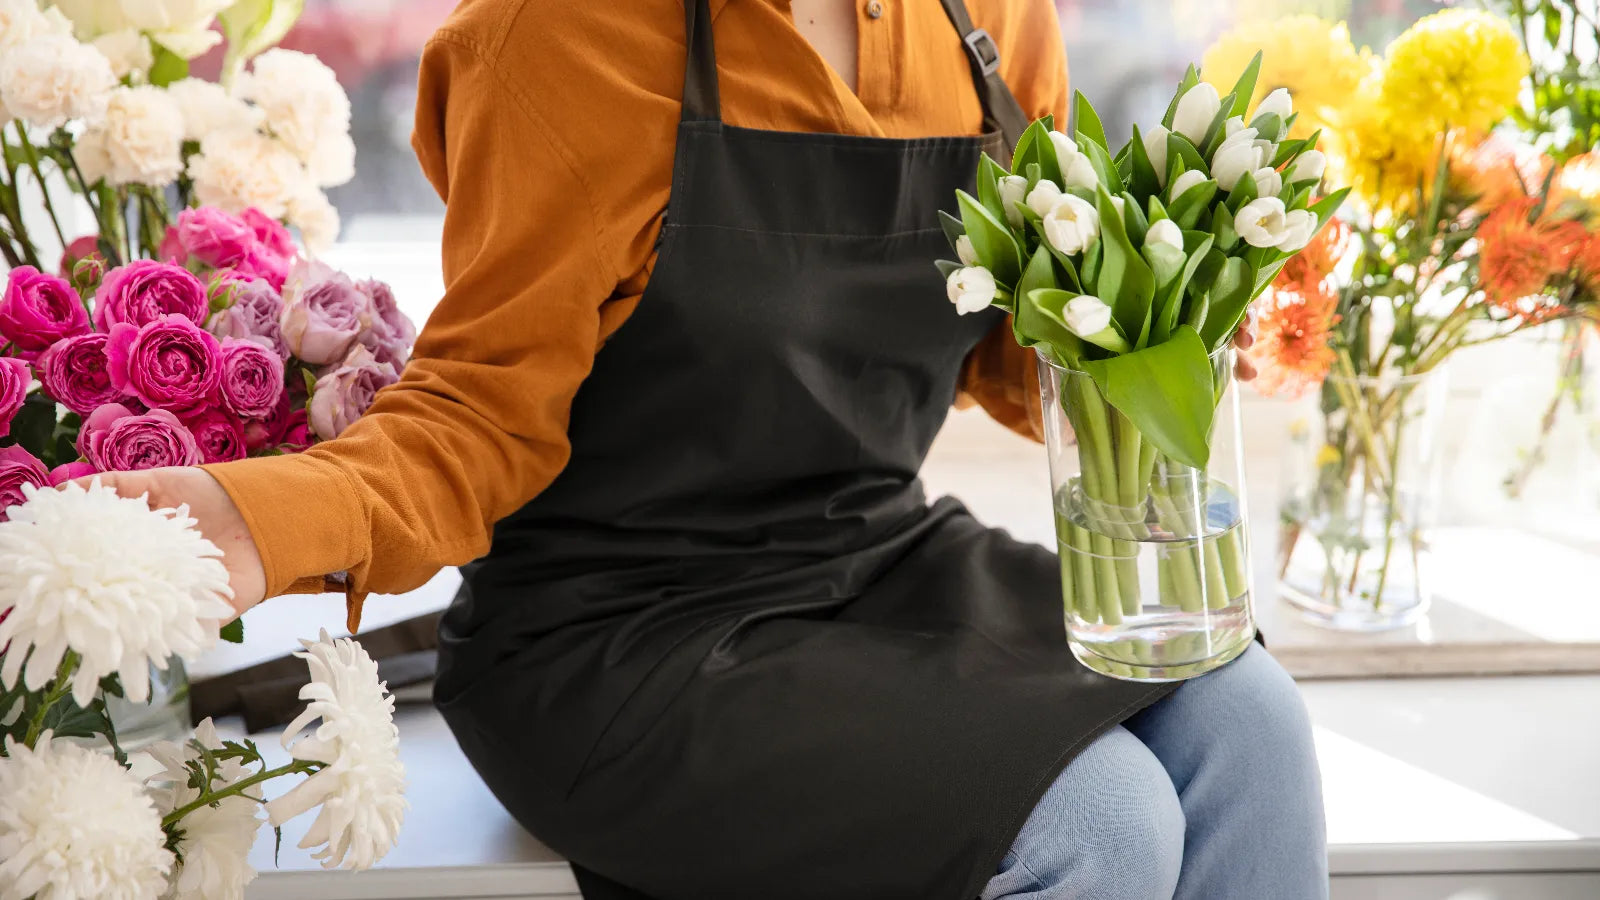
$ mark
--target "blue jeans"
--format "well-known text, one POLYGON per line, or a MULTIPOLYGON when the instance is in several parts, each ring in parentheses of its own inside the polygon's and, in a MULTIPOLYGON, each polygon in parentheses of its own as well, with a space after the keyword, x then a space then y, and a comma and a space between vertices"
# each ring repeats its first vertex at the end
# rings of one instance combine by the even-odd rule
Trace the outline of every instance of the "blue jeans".
POLYGON ((1184 683, 1177 691, 1095 740, 1063 770, 1033 811, 982 895, 982 900, 1317 900, 1329 894, 1321 786, 1308 715, 1294 682, 1264 649, 1252 645, 1239 659, 1217 671, 1184 683))

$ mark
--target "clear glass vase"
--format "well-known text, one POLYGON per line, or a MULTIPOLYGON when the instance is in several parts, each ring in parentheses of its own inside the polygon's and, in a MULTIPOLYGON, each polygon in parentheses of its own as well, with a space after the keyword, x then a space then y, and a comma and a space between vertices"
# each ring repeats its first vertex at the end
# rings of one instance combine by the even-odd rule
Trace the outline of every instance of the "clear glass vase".
POLYGON ((133 752, 160 740, 186 740, 192 730, 188 678, 182 659, 172 656, 164 670, 152 666, 150 674, 150 695, 147 703, 138 703, 114 696, 106 696, 106 710, 116 730, 119 744, 125 752, 133 752))
POLYGON ((1280 515, 1279 567, 1281 595, 1311 622, 1341 631, 1381 631, 1413 625, 1427 610, 1432 598, 1428 582, 1429 533, 1435 519, 1439 465, 1439 431, 1447 378, 1441 369, 1422 374, 1345 377, 1331 374, 1319 394, 1306 399, 1308 407, 1294 436, 1280 515))
POLYGON ((1073 653, 1086 667, 1113 677, 1141 681, 1172 681, 1204 674, 1239 656, 1254 636, 1242 455, 1231 349, 1212 357, 1217 409, 1211 439, 1210 466, 1202 471, 1168 460, 1126 417, 1109 403, 1089 375, 1059 366, 1041 353, 1039 367, 1062 577, 1066 628, 1073 653))

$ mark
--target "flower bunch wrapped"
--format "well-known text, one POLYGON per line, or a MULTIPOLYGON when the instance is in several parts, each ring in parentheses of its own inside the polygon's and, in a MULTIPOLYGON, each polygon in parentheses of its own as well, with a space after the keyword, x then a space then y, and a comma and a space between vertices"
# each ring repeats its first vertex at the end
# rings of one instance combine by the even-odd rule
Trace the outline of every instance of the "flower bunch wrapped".
POLYGON ((1211 457, 1214 419, 1231 375, 1230 341, 1256 298, 1339 206, 1346 192, 1320 193, 1325 162, 1315 136, 1289 137, 1298 120, 1285 91, 1272 91, 1253 104, 1260 54, 1224 97, 1191 66, 1162 120, 1113 152, 1092 106, 1080 93, 1075 99, 1076 137, 1054 131, 1049 119, 1035 122, 1019 140, 1009 171, 985 156, 979 167, 976 196, 958 193, 959 216, 944 219, 960 262, 942 262, 950 299, 963 314, 995 305, 1009 312, 1017 342, 1038 349, 1046 398, 1062 408, 1077 439, 1077 474, 1058 499, 1067 608, 1079 622, 1115 628, 1146 617, 1145 605, 1193 614, 1247 602, 1247 568, 1237 509, 1216 534, 1210 510, 1216 488, 1205 475, 1211 457), (1164 541, 1155 578, 1140 572, 1138 544, 1164 541))
POLYGON ((152 511, 144 498, 124 498, 96 482, 57 491, 27 487, 25 500, 0 527, 0 569, 15 577, 0 579, 0 739, 0 898, 98 897, 134 900, 239 900, 255 873, 246 860, 265 814, 273 828, 305 812, 319 810, 300 847, 314 849, 325 867, 369 868, 393 846, 406 806, 392 702, 372 660, 352 639, 303 642, 312 680, 300 693, 310 704, 282 735, 289 761, 273 767, 252 741, 222 740, 207 719, 189 740, 152 746, 147 751, 160 769, 146 780, 133 776, 107 709, 107 695, 146 701, 150 666, 165 666, 170 655, 191 659, 217 641, 220 623, 234 614, 218 548, 203 538, 185 509, 152 511), (279 778, 306 776, 290 790, 268 800, 264 788, 279 778), (308 736, 300 731, 320 718, 321 724, 308 736))
POLYGON ((0 449, 0 521, 25 484, 42 486, 93 473, 230 461, 253 455, 292 453, 337 435, 368 408, 376 391, 396 380, 416 333, 385 283, 356 280, 298 253, 287 229, 253 207, 236 216, 211 207, 184 210, 160 242, 162 259, 137 260, 110 270, 88 245, 70 247, 59 275, 24 265, 11 269, 0 301, 0 438, 12 445, 0 449))

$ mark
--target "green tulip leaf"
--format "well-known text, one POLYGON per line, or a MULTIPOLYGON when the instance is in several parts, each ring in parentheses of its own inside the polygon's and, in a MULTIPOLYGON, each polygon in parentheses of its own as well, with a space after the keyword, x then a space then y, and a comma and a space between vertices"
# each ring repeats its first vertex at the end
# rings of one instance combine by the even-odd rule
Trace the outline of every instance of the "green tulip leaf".
POLYGON ((1166 342, 1101 360, 1084 360, 1081 367, 1092 377, 1109 403, 1129 418, 1141 434, 1169 457, 1184 465, 1203 470, 1209 462, 1209 436, 1215 412, 1211 363, 1200 335, 1187 326, 1180 326, 1166 342))
POLYGON ((1084 351, 1084 341, 1066 327, 1064 309, 1067 303, 1079 295, 1069 291, 1046 288, 1032 291, 1019 300, 1015 326, 1020 342, 1026 337, 1025 347, 1040 343, 1050 345, 1062 359, 1080 360, 1084 351))
MULTIPOLYGON (((1168 153, 1169 165, 1174 161, 1182 160, 1183 166, 1182 171, 1192 170, 1202 172, 1207 178, 1211 177, 1210 169, 1202 156, 1192 143, 1182 135, 1175 133, 1168 133, 1168 153)), ((1171 176, 1175 179, 1176 173, 1171 176)))
POLYGON ((1143 209, 1135 197, 1131 193, 1124 191, 1121 196, 1123 202, 1125 227, 1131 243, 1136 246, 1143 246, 1148 229, 1148 221, 1145 216, 1143 209))
POLYGON ((1186 259, 1175 281, 1158 293, 1150 340, 1151 344, 1160 343, 1168 339, 1178 325, 1188 287, 1205 261, 1210 257, 1213 238, 1210 234, 1198 232, 1185 232, 1186 259))
POLYGON ((960 219, 946 211, 939 209, 938 214, 939 219, 952 250, 956 248, 958 238, 966 234, 965 227, 960 219))
POLYGON ((1239 237, 1235 229, 1233 216, 1226 204, 1218 204, 1214 209, 1214 215, 1211 230, 1216 239, 1215 246, 1225 252, 1231 252, 1239 242, 1239 237))
POLYGON ((224 83, 229 85, 248 60, 279 43, 288 33, 303 12, 305 0, 238 0, 218 14, 218 21, 227 43, 222 70, 224 83))
POLYGON ((1109 150, 1109 146, 1101 119, 1090 102, 1081 91, 1074 91, 1074 127, 1079 138, 1095 142, 1104 150, 1109 150))
POLYGON ((1062 179, 1058 160, 1053 144, 1049 138, 1049 132, 1052 128, 1053 118, 1048 116, 1032 122, 1019 140, 1013 154, 1013 173, 1026 172, 1029 165, 1039 165, 1041 178, 1060 183, 1062 179))
POLYGON ((1202 215, 1209 211, 1219 188, 1215 181, 1206 181, 1191 187, 1174 201, 1169 211, 1170 217, 1184 230, 1194 229, 1199 223, 1202 215))
POLYGON ((1177 107, 1184 93, 1199 83, 1200 79, 1198 71, 1192 63, 1187 69, 1176 90, 1162 119, 1162 125, 1170 130, 1174 119, 1177 107))
POLYGON ((1113 316, 1124 335, 1140 336, 1146 333, 1154 292, 1154 277, 1148 265, 1133 246, 1123 221, 1111 201, 1111 196, 1103 186, 1099 192, 1097 207, 1101 221, 1101 237, 1102 255, 1095 293, 1112 308, 1113 316))
POLYGON ((1256 272, 1248 261, 1239 257, 1229 257, 1207 295, 1208 305, 1200 333, 1208 352, 1217 350, 1224 346, 1238 328, 1255 293, 1256 272))
POLYGON ((1255 119, 1250 125, 1258 130, 1258 139, 1267 140, 1276 143, 1287 131, 1284 121, 1281 117, 1273 113, 1268 113, 1255 119))
POLYGON ((962 263, 958 261, 946 260, 935 260, 934 264, 943 279, 947 281, 952 274, 964 267, 962 263))
POLYGON ((1258 51, 1247 66, 1236 83, 1232 92, 1235 98, 1232 108, 1228 112, 1229 116, 1243 116, 1248 112, 1250 103, 1254 95, 1262 64, 1263 54, 1258 51))
POLYGON ((1008 219, 998 185, 999 179, 1009 174, 984 152, 980 157, 976 181, 978 196, 984 207, 1001 222, 1008 223, 1008 219))
POLYGON ((1082 150, 1089 158, 1101 184, 1114 195, 1121 194, 1124 189, 1121 176, 1115 164, 1104 147, 1094 142, 1088 142, 1082 150))
POLYGON ((1244 205, 1258 198, 1258 189, 1252 173, 1246 171, 1238 180, 1227 198, 1226 205, 1230 213, 1236 214, 1244 205))
POLYGON ((1014 336, 1019 345, 1026 347, 1043 340, 1049 340, 1049 334, 1041 332, 1039 326, 1032 321, 1032 314, 1028 309, 1028 302, 1024 299, 1041 290, 1057 289, 1055 268, 1050 250, 1045 243, 1040 244, 1020 278, 1016 292, 1017 310, 1012 321, 1014 336))
POLYGON ((1008 286, 1015 285, 1021 270, 1020 251, 1008 227, 985 208, 980 202, 964 191, 958 191, 957 196, 963 225, 979 262, 989 269, 999 283, 1008 286))
POLYGON ((156 87, 166 87, 189 76, 189 62, 162 45, 152 44, 154 61, 148 75, 150 84, 156 87))
POLYGON ((1196 146, 1202 150, 1205 157, 1209 159, 1225 139, 1225 126, 1235 98, 1231 94, 1220 98, 1221 106, 1208 126, 1203 138, 1196 146))

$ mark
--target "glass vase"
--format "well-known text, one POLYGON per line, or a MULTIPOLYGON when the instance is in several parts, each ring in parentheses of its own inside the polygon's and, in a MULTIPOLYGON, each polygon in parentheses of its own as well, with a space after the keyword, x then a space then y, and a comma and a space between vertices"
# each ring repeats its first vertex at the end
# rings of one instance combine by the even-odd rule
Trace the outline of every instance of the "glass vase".
POLYGON ((1073 654, 1087 667, 1108 676, 1135 681, 1173 681, 1205 674, 1240 655, 1254 636, 1239 419, 1231 349, 1212 357, 1216 407, 1209 466, 1202 471, 1169 459, 1108 401, 1090 376, 1038 356, 1063 589, 1065 625, 1073 654))
POLYGON ((158 741, 169 740, 184 741, 192 732, 188 677, 182 660, 175 656, 168 660, 164 670, 151 666, 148 703, 138 703, 116 696, 105 696, 107 712, 116 730, 119 744, 125 752, 133 752, 158 741))
POLYGON ((1416 375, 1329 376, 1319 394, 1307 398, 1308 407, 1295 434, 1280 514, 1279 570, 1281 595, 1312 623, 1344 631, 1380 631, 1410 626, 1425 614, 1431 601, 1428 574, 1429 533, 1435 519, 1440 448, 1438 439, 1447 379, 1442 369, 1416 375))

